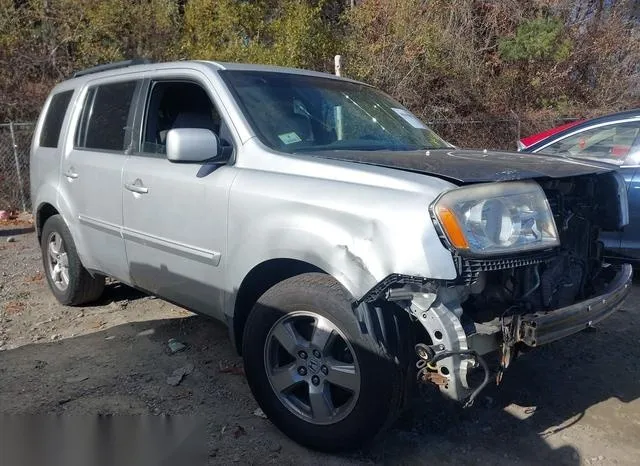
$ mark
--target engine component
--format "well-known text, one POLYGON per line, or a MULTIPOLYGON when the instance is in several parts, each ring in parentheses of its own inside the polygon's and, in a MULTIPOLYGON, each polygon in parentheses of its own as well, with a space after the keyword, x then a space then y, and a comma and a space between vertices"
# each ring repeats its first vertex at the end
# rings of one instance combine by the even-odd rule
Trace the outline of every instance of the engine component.
POLYGON ((542 305, 543 309, 552 309, 567 306, 573 303, 582 290, 582 285, 585 276, 586 268, 584 261, 574 257, 564 256, 553 260, 547 267, 545 271, 542 275, 540 284, 542 305))

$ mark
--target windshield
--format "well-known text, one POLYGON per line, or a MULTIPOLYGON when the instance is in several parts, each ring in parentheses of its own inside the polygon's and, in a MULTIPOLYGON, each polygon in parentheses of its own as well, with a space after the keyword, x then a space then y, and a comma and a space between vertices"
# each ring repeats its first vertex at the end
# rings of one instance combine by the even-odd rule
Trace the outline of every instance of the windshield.
POLYGON ((427 127, 413 114, 382 92, 368 86, 341 80, 275 72, 249 71, 234 71, 220 72, 236 98, 257 135, 263 143, 273 149, 290 153, 332 150, 419 150, 452 147, 427 127))

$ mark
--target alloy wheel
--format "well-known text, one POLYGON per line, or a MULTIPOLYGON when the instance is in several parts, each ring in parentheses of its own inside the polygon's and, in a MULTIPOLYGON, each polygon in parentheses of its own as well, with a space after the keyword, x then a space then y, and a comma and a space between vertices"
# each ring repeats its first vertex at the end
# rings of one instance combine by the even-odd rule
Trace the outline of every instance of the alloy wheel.
POLYGON ((69 287, 69 268, 68 257, 62 236, 57 232, 51 232, 47 240, 47 259, 48 271, 53 283, 59 290, 64 291, 69 287))
POLYGON ((265 366, 270 384, 284 406, 297 416, 310 423, 323 425, 336 423, 343 419, 353 410, 358 398, 361 380, 356 355, 351 344, 335 324, 328 319, 315 313, 303 311, 286 314, 273 325, 267 337, 265 348, 265 366))

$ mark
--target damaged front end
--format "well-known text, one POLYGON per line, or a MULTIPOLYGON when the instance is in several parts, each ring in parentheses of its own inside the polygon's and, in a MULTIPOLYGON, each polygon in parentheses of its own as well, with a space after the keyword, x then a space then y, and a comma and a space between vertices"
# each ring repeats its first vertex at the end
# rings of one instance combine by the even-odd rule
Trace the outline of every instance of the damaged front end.
POLYGON ((500 382, 503 372, 521 351, 560 339, 592 326, 616 310, 630 291, 632 272, 630 264, 614 265, 604 262, 599 234, 601 230, 616 231, 628 222, 627 203, 623 182, 614 172, 534 182, 504 183, 460 188, 443 201, 439 198, 431 207, 432 217, 443 242, 451 251, 458 270, 458 279, 449 282, 414 276, 390 275, 355 303, 387 301, 395 303, 407 311, 426 333, 427 337, 416 345, 418 378, 422 382, 434 384, 449 397, 470 405, 492 376, 485 358, 490 354, 497 355, 496 383, 500 382), (479 368, 483 376, 480 382, 470 384, 467 375, 472 368, 479 368))

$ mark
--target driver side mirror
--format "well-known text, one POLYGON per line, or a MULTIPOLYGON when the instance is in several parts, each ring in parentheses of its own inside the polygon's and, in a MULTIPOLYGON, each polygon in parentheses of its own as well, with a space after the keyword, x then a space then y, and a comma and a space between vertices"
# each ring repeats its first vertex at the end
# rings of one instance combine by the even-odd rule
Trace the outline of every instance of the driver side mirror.
POLYGON ((168 131, 166 138, 166 151, 168 160, 175 163, 194 163, 207 161, 216 162, 225 162, 227 157, 224 156, 218 136, 210 130, 197 128, 176 128, 168 131))

